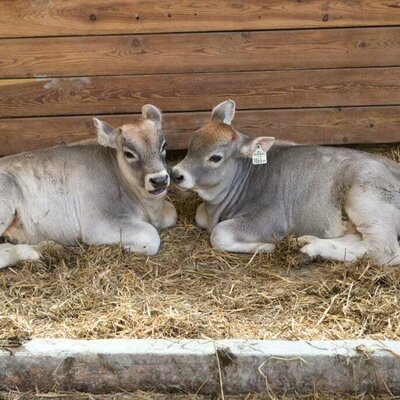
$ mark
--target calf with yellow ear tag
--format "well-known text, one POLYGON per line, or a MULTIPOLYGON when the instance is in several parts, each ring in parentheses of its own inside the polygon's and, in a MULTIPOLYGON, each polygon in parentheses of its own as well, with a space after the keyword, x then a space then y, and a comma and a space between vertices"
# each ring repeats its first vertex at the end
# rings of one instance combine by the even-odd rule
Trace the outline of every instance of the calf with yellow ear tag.
POLYGON ((209 122, 192 135, 186 157, 172 169, 172 179, 181 190, 194 190, 204 201, 197 210, 195 219, 198 226, 209 231, 212 246, 225 251, 250 253, 257 252, 272 252, 275 248, 275 242, 290 234, 302 237, 298 240, 304 245, 301 251, 312 258, 319 256, 332 260, 352 261, 366 254, 374 258, 379 264, 400 265, 400 248, 397 240, 400 235, 400 166, 388 159, 351 149, 296 145, 266 136, 251 138, 237 131, 232 125, 235 112, 235 102, 228 99, 214 108, 209 122), (362 182, 369 182, 368 188, 363 187, 362 182))

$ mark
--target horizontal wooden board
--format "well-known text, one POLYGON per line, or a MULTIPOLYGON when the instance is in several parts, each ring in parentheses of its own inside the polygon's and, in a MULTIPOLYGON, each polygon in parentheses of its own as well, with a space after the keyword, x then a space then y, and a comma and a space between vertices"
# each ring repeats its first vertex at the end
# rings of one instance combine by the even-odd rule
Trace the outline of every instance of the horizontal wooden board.
POLYGON ((400 67, 378 68, 255 72, 201 74, 175 74, 101 77, 85 78, 0 80, 0 117, 36 116, 138 112, 144 103, 153 103, 165 111, 192 111, 209 110, 218 103, 228 98, 236 99, 239 109, 253 109, 338 106, 389 105, 400 104, 400 67))
POLYGON ((77 37, 14 39, 0 40, 0 78, 12 78, 42 76, 78 76, 173 73, 240 71, 282 69, 293 69, 390 66, 400 65, 400 28, 366 28, 319 30, 209 33, 107 36, 93 37, 77 37))
MULTIPOLYGON (((250 136, 266 135, 307 144, 323 143, 324 144, 400 142, 400 106, 389 107, 360 107, 316 109, 238 111, 233 126, 250 136)), ((85 116, 70 117, 23 118, 13 119, 0 119, 0 154, 4 155, 51 146, 56 144, 69 143, 96 136, 91 117, 85 116)), ((210 112, 198 113, 169 113, 164 115, 164 129, 167 139, 169 149, 182 149, 187 148, 188 141, 193 131, 198 128, 210 118, 210 112)), ((128 123, 134 119, 137 115, 125 115, 101 116, 99 117, 116 126, 128 123)))
POLYGON ((0 37, 11 37, 115 34, 138 33, 216 31, 279 29, 297 28, 400 25, 400 3, 396 0, 364 0, 360 1, 338 0, 333 1, 323 0, 221 0, 217 1, 201 0, 182 0, 178 1, 156 0, 122 0, 118 1, 102 0, 1 0, 0 5, 0 37))

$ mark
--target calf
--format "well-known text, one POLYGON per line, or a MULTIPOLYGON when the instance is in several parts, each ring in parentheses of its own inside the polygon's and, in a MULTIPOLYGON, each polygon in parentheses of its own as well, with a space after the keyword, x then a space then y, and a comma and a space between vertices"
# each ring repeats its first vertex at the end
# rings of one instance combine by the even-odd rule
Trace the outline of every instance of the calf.
POLYGON ((211 121, 192 136, 186 157, 173 169, 172 176, 179 188, 195 190, 204 201, 197 210, 195 219, 198 226, 211 232, 211 244, 218 249, 234 252, 272 252, 275 248, 275 242, 290 234, 300 236, 301 251, 311 257, 321 256, 328 259, 344 261, 352 261, 365 255, 372 257, 380 264, 400 265, 400 250, 398 239, 400 232, 400 165, 386 158, 351 149, 294 145, 290 143, 276 141, 271 137, 259 137, 253 140, 231 127, 236 105, 231 99, 220 104, 213 109, 211 121))
POLYGON ((157 230, 173 226, 176 222, 176 211, 172 204, 165 200, 169 178, 165 164, 165 142, 161 129, 161 111, 152 105, 145 105, 142 109, 142 117, 117 129, 98 119, 93 119, 98 132, 97 140, 68 146, 58 146, 48 149, 6 157, 0 160, 0 234, 16 245, 7 243, 0 245, 0 268, 13 264, 22 259, 38 259, 38 246, 30 246, 49 240, 65 245, 73 245, 77 240, 96 245, 121 243, 126 250, 150 255, 157 254, 161 242, 157 230))

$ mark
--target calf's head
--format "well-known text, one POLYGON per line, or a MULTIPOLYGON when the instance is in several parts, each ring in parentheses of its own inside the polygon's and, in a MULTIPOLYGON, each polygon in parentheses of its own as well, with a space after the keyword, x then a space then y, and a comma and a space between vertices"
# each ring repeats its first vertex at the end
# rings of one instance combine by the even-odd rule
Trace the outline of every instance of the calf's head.
POLYGON ((98 143, 109 148, 115 149, 118 166, 121 173, 126 182, 140 193, 143 197, 152 198, 159 198, 165 196, 167 192, 166 189, 170 182, 169 174, 167 173, 165 160, 166 152, 166 143, 161 129, 162 121, 161 111, 156 107, 152 105, 144 105, 142 109, 142 117, 130 124, 123 125, 119 128, 115 128, 107 123, 96 118, 93 119, 98 133, 98 143))
POLYGON ((256 148, 262 148, 266 153, 274 142, 274 137, 260 137, 253 139, 242 134, 231 126, 235 113, 235 102, 230 99, 219 104, 212 110, 211 121, 194 133, 190 141, 187 155, 172 171, 172 178, 180 189, 192 189, 198 192, 206 201, 208 194, 216 193, 220 187, 229 185, 237 168, 237 163, 244 158, 251 158, 256 148))

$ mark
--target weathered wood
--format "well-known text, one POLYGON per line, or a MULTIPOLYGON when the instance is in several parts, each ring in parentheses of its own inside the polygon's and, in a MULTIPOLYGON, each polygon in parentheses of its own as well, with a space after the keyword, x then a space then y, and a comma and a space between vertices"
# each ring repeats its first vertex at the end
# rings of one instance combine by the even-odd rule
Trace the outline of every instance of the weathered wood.
POLYGON ((178 1, 156 0, 122 0, 117 2, 108 0, 61 0, 57 1, 39 0, 1 0, 0 5, 0 36, 7 37, 113 34, 136 33, 179 32, 277 29, 298 28, 400 25, 400 5, 397 0, 366 0, 360 1, 338 0, 334 1, 320 0, 297 1, 289 0, 237 0, 233 2, 229 0, 212 1, 206 0, 184 0, 178 1))
POLYGON ((90 78, 36 79, 0 80, 0 117, 35 116, 138 112, 144 103, 154 103, 165 111, 186 111, 209 110, 218 103, 228 98, 236 99, 239 109, 310 107, 333 106, 392 105, 400 103, 400 67, 379 68, 281 71, 202 74, 187 74, 97 77, 90 78))
POLYGON ((370 28, 294 31, 240 32, 148 35, 132 35, 114 36, 10 39, 0 40, 0 77, 7 78, 45 76, 77 76, 172 73, 243 71, 277 69, 392 66, 399 65, 400 55, 400 28, 370 28))
POLYGON ((216 397, 221 393, 236 395, 245 393, 284 394, 290 393, 307 394, 318 392, 333 393, 361 393, 368 392, 400 395, 400 364, 398 359, 400 344, 396 341, 352 340, 342 341, 326 341, 198 340, 127 340, 121 339, 101 340, 35 339, 17 348, 0 349, 0 389, 24 391, 76 391, 94 393, 145 390, 168 392, 198 393, 216 397))
MULTIPOLYGON (((252 111, 238 111, 233 125, 244 133, 250 136, 266 135, 307 144, 381 143, 390 142, 400 142, 400 105, 390 107, 354 107, 339 109, 258 110, 252 111)), ((60 117, 0 119, 0 155, 6 155, 64 143, 70 143, 96 136, 91 117, 87 116, 76 117, 60 117)), ((210 111, 197 113, 172 113, 164 114, 164 128, 169 149, 182 149, 187 148, 188 141, 193 131, 198 128, 210 118, 210 111)), ((116 126, 130 122, 136 115, 125 115, 99 116, 103 119, 116 126)))

